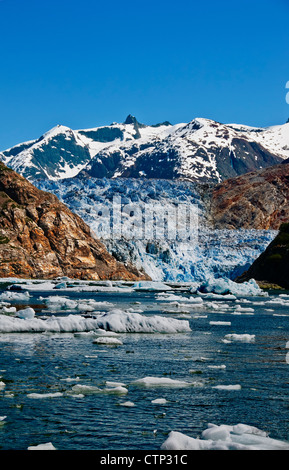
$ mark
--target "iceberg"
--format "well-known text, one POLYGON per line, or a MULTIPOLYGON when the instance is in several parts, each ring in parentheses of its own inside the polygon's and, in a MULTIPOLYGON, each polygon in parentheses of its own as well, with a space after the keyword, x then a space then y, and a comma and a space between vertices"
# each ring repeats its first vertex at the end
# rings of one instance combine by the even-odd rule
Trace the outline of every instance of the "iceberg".
POLYGON ((237 296, 254 296, 267 295, 258 285, 254 279, 252 279, 243 283, 237 283, 227 278, 219 278, 217 279, 211 277, 201 284, 199 289, 203 292, 219 294, 231 294, 237 296))
POLYGON ((200 438, 196 438, 190 437, 180 432, 175 431, 171 431, 167 439, 161 446, 161 450, 289 450, 289 442, 279 440, 270 438, 267 433, 253 426, 240 423, 234 426, 228 425, 219 425, 209 424, 207 429, 203 431, 200 438))
POLYGON ((119 309, 114 309, 112 311, 98 315, 97 320, 99 328, 120 333, 164 333, 168 333, 189 332, 191 329, 187 320, 182 320, 171 318, 167 318, 157 315, 151 316, 147 316, 136 313, 126 312, 119 309))
POLYGON ((64 317, 60 316, 53 316, 45 318, 31 317, 20 318, 4 315, 0 315, 0 333, 40 333, 44 332, 71 333, 96 331, 105 330, 118 333, 178 333, 191 331, 188 321, 171 318, 166 318, 159 316, 147 316, 136 313, 128 312, 119 309, 115 309, 106 313, 101 313, 95 316, 87 318, 83 316, 75 314, 71 314, 64 317))
POLYGON ((20 292, 6 291, 1 294, 0 295, 0 300, 3 301, 7 301, 11 302, 12 301, 18 301, 16 302, 23 301, 28 301, 30 297, 30 296, 29 292, 24 292, 22 293, 20 292))
POLYGON ((256 341, 255 340, 255 335, 253 334, 227 334, 226 336, 225 334, 225 339, 229 341, 236 341, 248 343, 256 341))
POLYGON ((52 443, 50 442, 42 444, 41 444, 34 446, 30 446, 29 445, 28 450, 38 450, 36 451, 43 450, 47 450, 51 451, 52 450, 56 450, 56 449, 52 443))
POLYGON ((174 387, 172 388, 187 387, 193 386, 196 384, 194 383, 188 382, 180 380, 175 380, 170 378, 164 377, 152 377, 148 376, 141 379, 138 379, 132 382, 132 384, 147 387, 174 387))
POLYGON ((132 287, 134 290, 155 291, 165 291, 172 290, 172 287, 169 286, 162 282, 153 281, 155 282, 149 281, 138 281, 140 282, 136 282, 132 287))
POLYGON ((16 316, 22 319, 30 319, 34 318, 35 314, 35 312, 33 308, 29 307, 28 308, 19 310, 17 311, 16 316))

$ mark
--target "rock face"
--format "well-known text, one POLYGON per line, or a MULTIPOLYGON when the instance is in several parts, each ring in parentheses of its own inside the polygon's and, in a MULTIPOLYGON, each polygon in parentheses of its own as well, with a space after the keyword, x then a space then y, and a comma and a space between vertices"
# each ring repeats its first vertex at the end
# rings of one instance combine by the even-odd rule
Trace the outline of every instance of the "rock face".
POLYGON ((249 269, 243 275, 236 279, 239 282, 243 282, 253 278, 263 287, 278 287, 289 289, 289 223, 283 223, 278 234, 273 241, 269 244, 267 248, 254 262, 249 269))
POLYGON ((67 276, 73 278, 99 280, 107 279, 114 280, 120 279, 129 280, 150 279, 147 275, 138 271, 132 266, 125 266, 108 253, 103 244, 95 238, 89 227, 85 224, 81 218, 74 214, 52 194, 39 190, 24 178, 0 162, 0 277, 41 278, 54 278, 60 276, 67 276))
POLYGON ((278 230, 282 222, 289 222, 289 163, 285 162, 284 163, 267 168, 263 170, 254 171, 238 177, 229 179, 218 185, 213 189, 211 199, 211 216, 212 222, 215 228, 223 228, 236 229, 240 228, 249 229, 269 229, 278 230))

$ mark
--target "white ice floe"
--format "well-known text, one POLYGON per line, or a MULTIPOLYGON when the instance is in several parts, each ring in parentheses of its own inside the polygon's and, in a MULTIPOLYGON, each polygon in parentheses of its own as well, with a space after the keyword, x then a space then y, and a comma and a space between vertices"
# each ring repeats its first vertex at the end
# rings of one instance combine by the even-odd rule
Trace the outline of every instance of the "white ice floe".
POLYGON ((209 278, 203 283, 202 288, 205 292, 209 292, 217 294, 232 294, 238 296, 252 296, 269 295, 263 291, 258 285, 254 279, 250 279, 249 281, 242 283, 237 283, 227 278, 219 278, 217 279, 213 278, 209 278))
POLYGON ((102 308, 110 308, 114 305, 109 302, 105 302, 107 301, 102 302, 100 301, 98 302, 92 299, 71 299, 65 296, 54 295, 56 296, 48 296, 46 299, 40 296, 39 300, 44 301, 44 302, 49 310, 54 312, 65 309, 78 311, 91 312, 97 309, 102 308))
POLYGON ((102 392, 110 394, 120 395, 124 395, 128 393, 128 389, 123 386, 119 385, 120 386, 111 387, 107 387, 103 389, 102 388, 102 392))
POLYGON ((225 301, 223 300, 230 301, 234 301, 238 298, 234 295, 229 293, 227 294, 219 294, 212 292, 213 293, 208 293, 198 292, 198 295, 202 297, 203 299, 208 300, 218 300, 225 301))
POLYGON ((229 341, 233 341, 246 342, 246 343, 255 341, 255 335, 253 334, 227 334, 226 336, 225 334, 225 339, 229 341))
POLYGON ((254 309, 249 307, 243 307, 239 305, 236 305, 235 309, 235 313, 246 314, 254 314, 254 309))
POLYGON ((0 416, 0 426, 1 426, 5 424, 5 419, 8 417, 6 416, 0 416))
POLYGON ((212 325, 226 325, 230 326, 231 324, 231 322, 223 321, 210 321, 209 324, 212 325))
POLYGON ((234 385, 228 384, 230 385, 217 385, 212 387, 212 388, 220 390, 241 390, 241 385, 239 384, 232 384, 234 385))
POLYGON ((167 403, 167 400, 164 398, 158 398, 153 400, 152 399, 151 403, 156 404, 162 404, 160 405, 165 404, 167 403))
POLYGON ((45 318, 18 318, 5 315, 0 315, 0 333, 10 333, 31 332, 35 333, 46 332, 81 332, 98 331, 99 329, 123 333, 129 332, 134 333, 175 333, 191 331, 188 321, 158 316, 147 316, 115 309, 109 312, 100 314, 89 318, 80 315, 72 314, 65 316, 53 316, 45 318))
POLYGON ((159 301, 172 302, 178 302, 189 303, 190 306, 194 304, 198 305, 203 304, 203 300, 201 297, 193 296, 186 297, 186 296, 177 295, 169 293, 163 293, 157 295, 157 300, 159 301))
POLYGON ((226 369, 226 365, 222 364, 223 365, 209 365, 206 367, 213 369, 224 369, 222 370, 226 369))
POLYGON ((104 393, 107 394, 124 395, 128 393, 128 389, 122 385, 118 385, 114 387, 110 386, 103 388, 102 389, 98 387, 93 385, 89 385, 77 384, 72 387, 70 392, 73 394, 81 395, 83 396, 87 395, 104 393))
POLYGON ((74 336, 77 337, 83 338, 85 337, 94 339, 95 337, 106 336, 115 336, 115 337, 119 336, 119 334, 115 332, 111 331, 107 331, 103 329, 99 328, 96 329, 92 331, 83 331, 74 333, 74 336))
POLYGON ((62 397, 63 395, 63 393, 61 392, 55 392, 53 393, 33 393, 27 394, 27 397, 30 398, 37 399, 54 398, 62 397))
POLYGON ((147 316, 136 313, 129 313, 119 309, 115 309, 109 312, 101 314, 97 318, 99 328, 120 333, 130 332, 133 333, 152 333, 156 332, 163 333, 169 333, 186 332, 191 331, 188 320, 181 320, 173 318, 168 318, 156 315, 154 316, 147 316))
POLYGON ((134 290, 154 291, 165 291, 172 290, 172 287, 162 282, 152 281, 141 281, 137 282, 132 286, 134 290))
POLYGON ((71 392, 74 394, 80 394, 84 396, 86 395, 90 395, 95 393, 99 393, 101 390, 99 387, 90 385, 76 384, 78 385, 74 385, 71 389, 71 392))
POLYGON ((47 443, 41 444, 34 446, 30 446, 29 445, 28 450, 56 450, 56 449, 51 442, 47 443))
POLYGON ((94 340, 93 341, 94 344, 109 345, 121 345, 123 344, 121 340, 112 336, 103 336, 99 337, 94 340))
POLYGON ((2 304, 0 307, 0 312, 4 314, 15 314, 17 311, 16 307, 9 307, 2 304))
POLYGON ((170 378, 164 377, 154 377, 148 376, 141 379, 138 379, 132 382, 134 385, 138 385, 148 387, 171 387, 175 388, 182 387, 189 387, 195 385, 195 383, 188 382, 180 380, 175 380, 170 378))
POLYGON ((203 431, 200 438, 192 438, 180 432, 171 431, 168 437, 161 447, 162 450, 289 450, 289 442, 279 440, 270 438, 267 433, 253 426, 247 425, 241 423, 233 426, 229 425, 219 425, 209 424, 207 429, 203 431))
POLYGON ((28 308, 19 310, 17 311, 16 316, 21 319, 33 319, 35 316, 35 312, 33 308, 29 307, 28 308))
POLYGON ((5 291, 0 296, 0 300, 3 301, 25 301, 29 300, 30 296, 29 292, 23 292, 5 291))

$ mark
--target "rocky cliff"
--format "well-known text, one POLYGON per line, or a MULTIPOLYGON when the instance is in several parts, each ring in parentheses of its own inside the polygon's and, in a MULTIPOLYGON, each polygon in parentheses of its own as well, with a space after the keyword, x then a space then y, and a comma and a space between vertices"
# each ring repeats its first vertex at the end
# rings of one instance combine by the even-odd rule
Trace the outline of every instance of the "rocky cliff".
POLYGON ((24 178, 13 171, 0 162, 0 277, 41 278, 54 278, 60 276, 67 276, 72 278, 100 280, 105 279, 118 280, 116 279, 131 280, 148 279, 147 275, 140 272, 132 266, 122 264, 109 254, 103 244, 95 238, 89 227, 85 224, 81 218, 73 213, 52 194, 39 190, 24 178))
POLYGON ((211 199, 211 216, 212 222, 215 228, 242 229, 267 229, 278 230, 280 226, 283 222, 289 222, 289 164, 285 161, 284 163, 229 179, 218 185, 213 188, 211 199))
POLYGON ((265 287, 279 287, 289 289, 289 223, 285 223, 281 225, 279 233, 262 254, 254 261, 249 270, 237 279, 238 282, 243 282, 253 278, 257 281, 260 286, 265 287))

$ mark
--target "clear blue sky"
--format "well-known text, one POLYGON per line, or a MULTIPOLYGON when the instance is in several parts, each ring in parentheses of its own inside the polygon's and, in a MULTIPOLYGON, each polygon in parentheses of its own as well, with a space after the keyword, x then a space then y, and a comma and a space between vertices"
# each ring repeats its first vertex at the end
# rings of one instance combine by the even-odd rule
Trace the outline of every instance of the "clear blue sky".
POLYGON ((0 0, 0 151, 20 142, 37 138, 56 124, 63 124, 75 129, 92 127, 123 121, 130 112, 141 122, 151 124, 166 120, 172 123, 187 122, 196 117, 206 117, 222 122, 234 122, 257 126, 265 126, 283 123, 289 116, 289 105, 285 102, 286 84, 289 80, 289 0, 182 0, 174 1, 166 0, 126 1, 112 0, 105 2, 93 0, 0 0))

